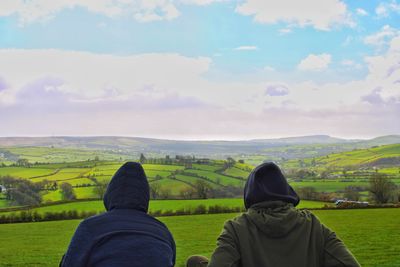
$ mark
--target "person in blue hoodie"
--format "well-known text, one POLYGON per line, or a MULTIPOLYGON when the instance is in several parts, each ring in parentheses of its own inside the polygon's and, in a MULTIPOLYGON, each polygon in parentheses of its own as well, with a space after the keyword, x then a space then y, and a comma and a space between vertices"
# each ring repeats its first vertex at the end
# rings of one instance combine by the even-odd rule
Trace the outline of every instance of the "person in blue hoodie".
POLYGON ((169 267, 175 265, 176 249, 174 240, 171 233, 164 224, 148 214, 149 196, 149 185, 144 171, 140 163, 127 162, 116 172, 108 186, 104 198, 104 205, 107 211, 102 214, 85 219, 79 225, 60 264, 63 267, 81 267, 85 266, 106 267, 123 266, 136 267, 169 267))

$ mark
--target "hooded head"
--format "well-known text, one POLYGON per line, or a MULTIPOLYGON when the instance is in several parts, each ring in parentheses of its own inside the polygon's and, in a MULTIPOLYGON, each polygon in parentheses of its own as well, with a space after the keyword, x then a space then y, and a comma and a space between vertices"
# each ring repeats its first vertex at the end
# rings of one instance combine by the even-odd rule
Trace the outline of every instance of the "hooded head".
POLYGON ((280 200, 288 203, 292 203, 295 207, 300 201, 298 196, 291 186, 287 182, 279 167, 273 162, 268 162, 260 165, 253 170, 250 174, 246 183, 244 191, 244 200, 246 209, 250 208, 253 205, 265 201, 269 201, 280 200))
POLYGON ((119 168, 110 181, 103 199, 106 210, 119 209, 133 209, 147 212, 149 203, 149 185, 146 176, 142 167, 139 163, 133 162, 128 162, 119 168))

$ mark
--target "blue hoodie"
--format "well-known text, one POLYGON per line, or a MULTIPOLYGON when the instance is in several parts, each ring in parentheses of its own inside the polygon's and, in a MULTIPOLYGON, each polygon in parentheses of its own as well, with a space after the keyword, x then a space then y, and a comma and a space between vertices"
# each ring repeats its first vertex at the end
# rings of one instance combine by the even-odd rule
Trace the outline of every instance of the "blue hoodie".
POLYGON ((164 267, 174 266, 175 262, 176 249, 172 235, 164 224, 151 216, 147 215, 149 200, 149 187, 146 176, 142 167, 139 163, 127 162, 114 175, 108 187, 104 197, 104 204, 107 212, 87 219, 80 223, 62 260, 60 266, 65 267, 85 266, 108 267, 116 266, 121 267, 127 266, 132 267, 136 266, 151 267, 164 267))

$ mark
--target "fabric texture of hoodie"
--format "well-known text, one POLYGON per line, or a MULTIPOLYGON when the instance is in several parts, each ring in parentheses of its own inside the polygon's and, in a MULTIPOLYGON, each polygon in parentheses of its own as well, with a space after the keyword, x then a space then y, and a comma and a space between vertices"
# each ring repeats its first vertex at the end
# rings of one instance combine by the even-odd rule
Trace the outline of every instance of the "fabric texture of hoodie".
POLYGON ((107 212, 84 220, 78 226, 60 266, 67 267, 84 266, 109 267, 118 266, 122 267, 127 266, 167 267, 174 266, 175 262, 176 249, 172 235, 164 224, 151 216, 147 214, 149 202, 149 187, 146 176, 142 167, 139 163, 127 162, 114 175, 104 196, 104 204, 107 212))
POLYGON ((273 163, 265 163, 256 168, 249 176, 244 195, 245 205, 248 209, 245 213, 225 223, 224 228, 217 241, 217 246, 211 258, 208 267, 237 267, 241 266, 250 267, 317 267, 321 266, 328 267, 356 267, 360 266, 354 257, 347 249, 341 240, 328 228, 321 223, 316 216, 306 210, 299 210, 294 207, 299 202, 299 198, 292 188, 288 185, 278 166, 273 163))

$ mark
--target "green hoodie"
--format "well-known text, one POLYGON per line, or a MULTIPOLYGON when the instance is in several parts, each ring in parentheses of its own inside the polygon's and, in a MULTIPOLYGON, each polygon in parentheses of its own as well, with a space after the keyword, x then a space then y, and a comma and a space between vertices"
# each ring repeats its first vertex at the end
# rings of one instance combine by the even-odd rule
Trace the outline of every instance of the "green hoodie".
POLYGON ((317 267, 321 266, 328 267, 356 267, 360 266, 352 254, 330 229, 325 226, 310 212, 306 210, 296 210, 293 205, 282 201, 265 201, 252 206, 243 214, 225 223, 223 231, 217 240, 217 247, 210 260, 209 267, 231 267, 235 266, 256 267, 317 267))

